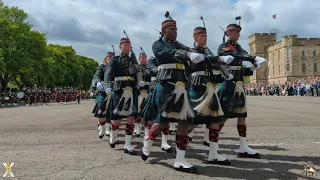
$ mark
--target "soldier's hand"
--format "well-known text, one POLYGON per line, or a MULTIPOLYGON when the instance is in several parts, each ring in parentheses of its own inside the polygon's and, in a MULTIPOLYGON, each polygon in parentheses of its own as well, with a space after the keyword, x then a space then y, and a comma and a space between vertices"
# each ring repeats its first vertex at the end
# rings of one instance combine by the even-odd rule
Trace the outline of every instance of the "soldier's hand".
POLYGON ((235 58, 233 56, 229 55, 225 56, 219 56, 219 60, 220 58, 221 62, 224 62, 226 64, 230 64, 235 58))
POLYGON ((97 87, 96 87, 98 91, 103 91, 103 84, 100 82, 98 82, 97 85, 97 87))
POLYGON ((112 89, 110 88, 106 88, 105 91, 106 95, 107 94, 111 93, 112 89))
POLYGON ((255 66, 250 67, 250 70, 253 71, 258 69, 262 67, 258 64, 256 68, 255 66))
POLYGON ((254 60, 256 62, 258 63, 256 64, 260 64, 264 62, 268 62, 266 59, 258 56, 256 56, 254 60))
POLYGON ((189 51, 188 56, 193 63, 198 63, 202 62, 205 58, 205 56, 204 55, 199 53, 190 52, 189 51))
POLYGON ((140 87, 144 87, 145 86, 145 82, 144 81, 140 81, 136 84, 140 87))

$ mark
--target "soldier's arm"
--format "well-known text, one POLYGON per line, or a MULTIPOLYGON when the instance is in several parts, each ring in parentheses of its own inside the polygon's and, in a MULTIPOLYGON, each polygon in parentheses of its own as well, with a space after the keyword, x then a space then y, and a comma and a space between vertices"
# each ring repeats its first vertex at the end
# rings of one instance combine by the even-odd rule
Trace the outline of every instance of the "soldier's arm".
POLYGON ((150 58, 147 63, 147 67, 152 73, 157 74, 157 70, 158 72, 157 67, 156 65, 157 63, 155 58, 150 58))
POLYGON ((104 68, 101 64, 98 69, 98 75, 97 75, 99 82, 104 81, 104 68))
POLYGON ((114 80, 115 76, 115 69, 116 57, 112 57, 107 65, 107 67, 104 74, 104 81, 106 84, 106 88, 112 88, 112 84, 114 80))
POLYGON ((174 49, 166 47, 161 41, 157 41, 153 44, 152 49, 154 54, 158 61, 158 64, 175 63, 182 63, 179 61, 183 61, 187 60, 187 55, 188 51, 180 49, 174 49))
POLYGON ((229 47, 228 47, 226 43, 224 43, 220 45, 218 49, 218 55, 221 56, 225 56, 230 55, 234 57, 236 59, 233 61, 249 61, 254 60, 255 57, 253 56, 248 55, 248 53, 244 50, 241 48, 240 51, 234 50, 233 50, 229 47))

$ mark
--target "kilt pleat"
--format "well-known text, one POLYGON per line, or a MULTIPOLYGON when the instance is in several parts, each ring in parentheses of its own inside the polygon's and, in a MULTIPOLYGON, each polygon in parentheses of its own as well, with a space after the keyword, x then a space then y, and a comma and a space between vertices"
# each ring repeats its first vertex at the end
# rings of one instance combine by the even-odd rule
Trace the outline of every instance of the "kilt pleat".
MULTIPOLYGON (((111 98, 107 114, 107 118, 111 120, 118 120, 124 118, 128 117, 126 116, 122 116, 118 115, 113 112, 114 110, 117 106, 120 100, 123 93, 123 89, 120 89, 116 91, 112 91, 111 98)), ((134 116, 138 115, 138 92, 137 88, 132 88, 133 92, 133 111, 132 115, 134 116)))
POLYGON ((141 114, 144 119, 148 121, 152 121, 157 118, 156 117, 157 113, 155 112, 154 103, 154 98, 155 92, 156 91, 153 90, 149 91, 148 96, 146 101, 145 106, 142 111, 141 114))
POLYGON ((106 111, 105 113, 106 106, 105 108, 106 102, 105 103, 106 94, 104 93, 98 93, 96 100, 96 103, 94 111, 94 117, 101 118, 106 117, 106 111))

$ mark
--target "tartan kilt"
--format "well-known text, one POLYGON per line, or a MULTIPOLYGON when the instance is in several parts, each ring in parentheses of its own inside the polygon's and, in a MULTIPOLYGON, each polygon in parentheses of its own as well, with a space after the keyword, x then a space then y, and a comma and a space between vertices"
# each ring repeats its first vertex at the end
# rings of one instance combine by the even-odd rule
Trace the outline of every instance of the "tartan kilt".
MULTIPOLYGON (((120 89, 116 91, 112 91, 111 98, 107 114, 107 118, 111 120, 119 120, 123 118, 127 118, 127 116, 121 116, 114 113, 113 112, 117 106, 120 101, 121 98, 123 93, 123 89, 120 89)), ((133 105, 132 109, 133 111, 132 115, 135 116, 139 115, 138 114, 138 93, 139 93, 137 88, 135 87, 132 88, 133 98, 133 105)))
MULTIPOLYGON (((221 117, 203 116, 199 115, 195 110, 194 112, 195 116, 194 118, 190 118, 188 119, 188 123, 192 125, 208 124, 215 123, 220 123, 221 119, 221 117)), ((194 86, 190 85, 188 93, 189 98, 192 99, 198 99, 202 96, 203 96, 206 91, 206 86, 201 85, 199 86, 194 86)), ((198 102, 194 102, 190 101, 190 104, 192 108, 194 108, 200 103, 198 102)))
POLYGON ((161 116, 162 112, 162 111, 160 112, 161 109, 166 101, 169 97, 171 93, 175 88, 175 86, 170 84, 166 82, 157 82, 157 83, 154 90, 154 96, 152 99, 154 105, 154 111, 153 112, 155 113, 154 117, 153 122, 162 124, 166 124, 170 122, 175 122, 179 121, 177 119, 169 118, 168 118, 161 116))
POLYGON ((147 98, 145 106, 141 113, 142 117, 147 121, 151 121, 155 119, 156 119, 157 112, 156 114, 155 110, 154 103, 155 90, 150 90, 148 96, 148 98, 147 98))
POLYGON ((107 112, 106 111, 106 103, 105 99, 106 97, 106 93, 101 93, 101 92, 97 94, 96 102, 94 110, 94 117, 101 118, 106 117, 107 112))
POLYGON ((230 108, 230 105, 234 94, 235 88, 236 87, 234 82, 230 81, 224 81, 221 85, 219 89, 218 94, 220 101, 222 109, 225 115, 222 117, 229 118, 246 117, 247 117, 247 112, 239 114, 235 113, 232 112, 232 108, 230 108))

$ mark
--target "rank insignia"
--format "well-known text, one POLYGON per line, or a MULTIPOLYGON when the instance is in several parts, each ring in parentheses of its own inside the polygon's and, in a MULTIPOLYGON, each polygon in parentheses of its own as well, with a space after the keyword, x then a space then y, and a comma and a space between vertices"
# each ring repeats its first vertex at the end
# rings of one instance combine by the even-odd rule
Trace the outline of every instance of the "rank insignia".
POLYGON ((224 48, 222 48, 223 51, 227 51, 232 50, 228 47, 224 48))

